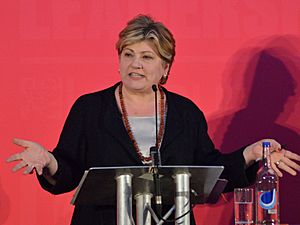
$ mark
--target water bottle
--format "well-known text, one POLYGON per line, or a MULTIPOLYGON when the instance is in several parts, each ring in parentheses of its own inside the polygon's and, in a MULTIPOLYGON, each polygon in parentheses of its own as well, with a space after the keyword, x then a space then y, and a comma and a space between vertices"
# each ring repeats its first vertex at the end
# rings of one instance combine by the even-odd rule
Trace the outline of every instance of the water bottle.
POLYGON ((256 225, 280 225, 279 208, 279 179, 274 171, 271 167, 270 156, 270 142, 263 142, 262 146, 263 148, 263 156, 262 167, 258 170, 257 175, 257 179, 255 187, 256 199, 256 225))

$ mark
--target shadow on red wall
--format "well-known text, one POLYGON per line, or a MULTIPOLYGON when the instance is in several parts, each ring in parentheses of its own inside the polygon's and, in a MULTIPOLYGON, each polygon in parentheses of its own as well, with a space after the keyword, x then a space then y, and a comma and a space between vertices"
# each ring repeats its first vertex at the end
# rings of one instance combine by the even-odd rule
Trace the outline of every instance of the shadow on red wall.
MULTIPOLYGON (((260 41, 254 45, 254 48, 243 49, 235 55, 224 75, 224 98, 222 102, 222 107, 226 110, 219 114, 224 116, 217 116, 209 121, 211 135, 216 145, 223 152, 229 152, 240 147, 254 142, 260 139, 270 137, 277 140, 291 150, 300 154, 300 121, 297 117, 300 107, 296 105, 299 100, 300 92, 297 84, 300 84, 300 71, 298 67, 300 64, 300 39, 289 36, 283 37, 273 37, 267 40, 260 41)), ((285 223, 300 223, 298 206, 300 198, 300 182, 299 175, 295 177, 285 174, 280 183, 280 197, 281 221, 285 223)), ((234 224, 233 213, 233 203, 232 194, 226 194, 228 202, 221 199, 216 205, 208 206, 211 212, 206 211, 207 218, 216 218, 216 213, 221 214, 211 223, 205 222, 206 225, 218 225, 216 224, 229 225, 234 224)), ((202 222, 201 210, 204 213, 204 208, 200 206, 197 215, 202 222)))

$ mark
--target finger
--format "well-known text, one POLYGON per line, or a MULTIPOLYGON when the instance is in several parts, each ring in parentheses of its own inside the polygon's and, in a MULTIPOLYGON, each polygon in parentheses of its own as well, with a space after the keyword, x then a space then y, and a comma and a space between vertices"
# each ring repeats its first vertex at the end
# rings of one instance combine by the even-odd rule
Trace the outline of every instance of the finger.
POLYGON ((6 162, 10 162, 20 160, 21 158, 21 157, 20 153, 15 153, 17 154, 11 155, 8 159, 7 157, 6 162))
POLYGON ((25 148, 30 146, 31 142, 23 139, 15 138, 13 139, 13 143, 17 145, 25 148))
POLYGON ((288 166, 283 162, 281 161, 279 165, 278 166, 279 168, 294 176, 298 173, 297 172, 288 166))
POLYGON ((300 155, 294 153, 290 151, 283 149, 282 151, 285 157, 287 157, 287 158, 295 160, 300 161, 300 155))
POLYGON ((36 165, 35 167, 36 171, 38 174, 38 175, 42 175, 43 173, 43 167, 40 165, 36 165))
POLYGON ((280 160, 283 162, 288 166, 300 172, 300 166, 298 164, 286 157, 284 157, 280 160))
POLYGON ((27 163, 23 161, 22 161, 19 163, 14 167, 13 167, 12 171, 15 172, 28 165, 27 164, 27 163))
POLYGON ((283 175, 280 170, 279 170, 275 164, 276 163, 271 163, 271 165, 273 169, 279 177, 283 177, 283 175))
POLYGON ((26 169, 27 170, 24 170, 23 174, 25 175, 33 172, 34 166, 32 165, 28 165, 26 169))
POLYGON ((281 144, 277 142, 277 141, 273 139, 272 139, 267 140, 271 143, 271 151, 277 151, 281 149, 281 144))

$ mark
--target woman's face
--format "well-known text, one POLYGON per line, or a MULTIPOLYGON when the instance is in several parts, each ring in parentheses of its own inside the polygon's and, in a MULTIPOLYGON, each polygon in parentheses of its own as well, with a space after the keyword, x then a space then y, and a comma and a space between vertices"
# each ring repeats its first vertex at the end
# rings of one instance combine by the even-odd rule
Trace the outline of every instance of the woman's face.
POLYGON ((168 64, 163 63, 162 59, 157 55, 150 43, 146 41, 142 41, 125 47, 119 57, 119 66, 121 77, 124 87, 131 91, 138 92, 152 92, 152 84, 158 84, 162 76, 167 74, 169 66, 168 64))

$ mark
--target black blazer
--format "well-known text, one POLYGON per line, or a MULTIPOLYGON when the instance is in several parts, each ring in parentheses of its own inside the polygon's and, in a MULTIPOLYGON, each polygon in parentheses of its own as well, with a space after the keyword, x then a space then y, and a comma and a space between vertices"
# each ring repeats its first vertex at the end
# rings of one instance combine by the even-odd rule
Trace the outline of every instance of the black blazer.
MULTIPOLYGON (((122 120, 122 117, 116 101, 114 92, 119 83, 107 89, 94 93, 81 96, 72 107, 66 121, 57 146, 53 151, 53 153, 58 162, 58 170, 55 176, 57 182, 55 186, 52 186, 41 176, 39 180, 43 188, 54 194, 64 193, 72 190, 76 188, 85 170, 91 167, 116 166, 130 166, 143 165, 138 156, 128 135, 122 120)), ((254 181, 257 168, 255 165, 245 169, 245 164, 243 156, 243 148, 232 153, 228 154, 223 154, 215 148, 207 132, 207 124, 204 115, 194 103, 188 99, 164 89, 167 101, 167 114, 164 135, 161 146, 161 159, 163 165, 221 165, 225 167, 222 177, 229 180, 226 190, 229 191, 238 186, 247 186, 254 181)), ((114 224, 115 211, 107 207, 89 206, 91 207, 76 207, 73 216, 72 224, 78 224, 82 225, 95 224, 104 225, 106 220, 109 225, 114 224)))

